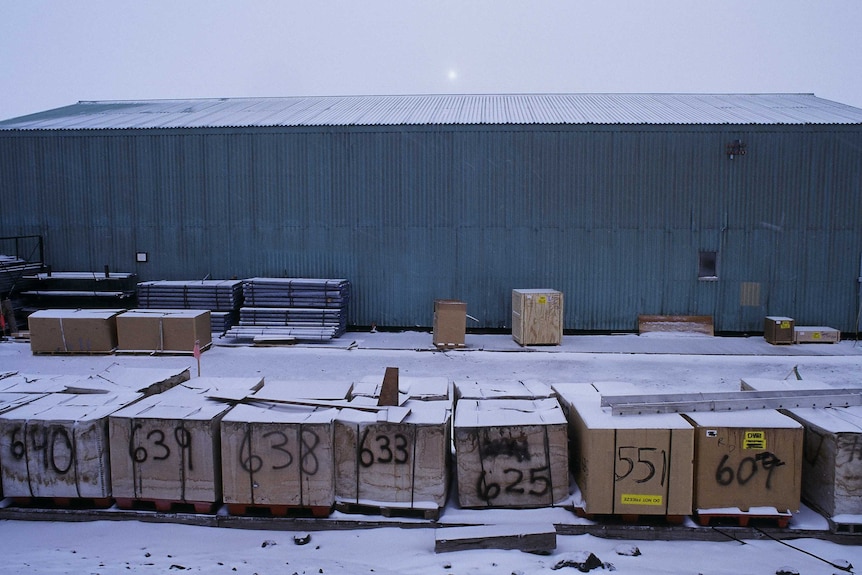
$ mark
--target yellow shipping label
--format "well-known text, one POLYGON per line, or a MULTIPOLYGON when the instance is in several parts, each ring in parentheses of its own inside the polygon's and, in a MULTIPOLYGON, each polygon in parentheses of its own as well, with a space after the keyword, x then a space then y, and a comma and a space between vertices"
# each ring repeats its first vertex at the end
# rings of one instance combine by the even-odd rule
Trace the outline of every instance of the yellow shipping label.
POLYGON ((621 504, 638 505, 644 505, 659 506, 663 505, 663 496, 659 495, 622 494, 620 500, 621 504))
POLYGON ((537 302, 542 305, 547 304, 547 297, 545 296, 539 296, 537 302))
POLYGON ((789 329, 790 327, 790 322, 785 320, 786 321, 782 321, 780 325, 781 329, 789 329))
POLYGON ((743 449, 760 450, 766 450, 766 437, 764 431, 745 431, 743 442, 743 449))

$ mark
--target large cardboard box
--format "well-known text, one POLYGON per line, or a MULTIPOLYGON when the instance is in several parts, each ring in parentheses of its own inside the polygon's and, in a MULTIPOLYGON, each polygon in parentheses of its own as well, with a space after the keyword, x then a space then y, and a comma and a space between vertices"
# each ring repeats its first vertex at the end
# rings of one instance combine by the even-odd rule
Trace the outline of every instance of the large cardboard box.
POLYGON ((793 318, 780 316, 767 316, 764 320, 764 337, 766 341, 772 344, 793 344, 795 340, 794 337, 794 327, 795 321, 793 318))
POLYGON ((466 303, 461 301, 439 299, 434 301, 433 332, 433 344, 438 347, 445 348, 456 348, 465 346, 466 320, 466 303))
POLYGON ((105 503, 112 496, 111 475, 111 463, 108 451, 108 415, 142 397, 132 392, 77 394, 53 393, 38 398, 0 415, 0 461, 2 465, 2 485, 4 497, 90 499, 97 503, 105 503))
POLYGON ((172 352, 193 352, 196 340, 202 350, 212 343, 210 313, 206 310, 137 309, 128 311, 118 316, 116 320, 118 343, 118 351, 172 352))
POLYGON ((130 506, 136 501, 151 501, 159 505, 163 503, 184 503, 196 505, 196 509, 204 510, 222 498, 220 431, 220 421, 232 406, 229 402, 206 399, 206 394, 223 395, 236 395, 257 390, 264 384, 262 378, 218 378, 204 377, 191 380, 183 385, 144 399, 137 403, 113 413, 109 419, 111 462, 111 476, 115 497, 122 506, 130 506))
POLYGON ((282 507, 310 509, 320 516, 330 512, 335 500, 333 452, 333 419, 337 413, 337 409, 280 404, 263 401, 252 405, 245 404, 236 406, 221 420, 221 453, 224 502, 229 505, 277 508, 282 507))
POLYGON ((117 329, 116 318, 123 310, 56 309, 35 311, 28 318, 31 348, 34 353, 109 353, 117 347, 117 329))
POLYGON ((841 337, 840 331, 834 328, 822 326, 794 326, 794 341, 797 343, 836 343, 840 341, 841 337))
POLYGON ((613 416, 608 408, 601 408, 601 394, 590 384, 554 384, 570 426, 571 455, 576 481, 580 489, 585 512, 592 514, 617 514, 682 516, 692 513, 694 457, 694 427, 679 414, 657 414, 630 416, 613 416))
POLYGON ((457 402, 454 425, 454 436, 459 503, 466 508, 502 507, 519 508, 547 507, 565 501, 569 495, 569 473, 566 419, 556 399, 462 399, 457 402))
POLYGON ((774 410, 752 410, 748 411, 688 413, 684 415, 695 425, 695 507, 699 511, 721 508, 737 508, 744 512, 754 508, 774 508, 778 513, 797 512, 800 506, 803 433, 802 424, 774 410))
MULTIPOLYGON (((829 517, 835 517, 842 514, 862 515, 862 407, 795 408, 781 411, 804 426, 804 435, 802 470, 802 499, 829 517)), ((745 378, 742 382, 742 390, 774 391, 816 389, 835 389, 823 382, 807 380, 774 380, 755 378, 745 378)))
POLYGON ((513 289, 512 294, 512 331, 513 339, 522 346, 531 345, 558 345, 562 344, 563 324, 563 294, 559 291, 547 289, 513 289))
POLYGON ((451 401, 408 401, 401 406, 375 410, 376 401, 360 397, 350 401, 357 409, 342 409, 335 420, 335 454, 336 504, 353 504, 418 510, 434 516, 445 506, 448 495, 451 445, 451 401))

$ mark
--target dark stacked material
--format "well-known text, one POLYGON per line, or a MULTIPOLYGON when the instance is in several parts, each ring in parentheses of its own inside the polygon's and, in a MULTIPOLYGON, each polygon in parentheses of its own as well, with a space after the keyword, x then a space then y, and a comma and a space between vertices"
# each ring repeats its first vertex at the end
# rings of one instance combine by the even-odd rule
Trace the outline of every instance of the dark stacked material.
POLYGON ((242 280, 214 280, 170 281, 163 280, 138 283, 138 307, 150 309, 197 309, 210 310, 212 332, 224 333, 234 325, 243 299, 242 280))
POLYGON ((343 279, 272 278, 253 278, 245 281, 243 289, 245 307, 241 307, 239 326, 230 330, 227 335, 260 341, 301 339, 310 340, 325 340, 338 337, 347 330, 347 308, 350 298, 350 281, 343 279))
POLYGON ((39 309, 119 309, 135 307, 137 275, 132 273, 62 272, 47 272, 22 277, 20 296, 24 311, 28 314, 39 309))
POLYGON ((10 296, 13 291, 19 291, 23 285, 22 280, 23 276, 38 273, 42 268, 41 262, 29 262, 13 256, 9 256, 0 254, 0 298, 5 298, 10 296))

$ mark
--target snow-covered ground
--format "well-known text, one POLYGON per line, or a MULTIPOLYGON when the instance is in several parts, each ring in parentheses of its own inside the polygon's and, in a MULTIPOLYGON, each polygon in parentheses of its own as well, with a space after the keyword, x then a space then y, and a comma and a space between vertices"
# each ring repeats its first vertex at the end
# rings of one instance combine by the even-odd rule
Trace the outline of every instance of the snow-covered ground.
MULTIPOLYGON (((810 575, 847 572, 822 560, 862 569, 862 546, 843 545, 815 539, 797 539, 783 543, 767 540, 704 542, 682 541, 624 541, 584 535, 559 535, 555 552, 544 556, 508 550, 481 550, 435 553, 435 529, 424 525, 413 528, 311 529, 298 523, 297 530, 312 535, 308 545, 296 545, 293 531, 220 528, 130 521, 57 522, 0 520, 0 552, 3 573, 235 573, 465 574, 550 573, 560 561, 590 552, 621 574, 773 574, 782 570, 810 575), (631 545, 639 547, 640 556, 620 555, 616 551, 631 545)), ((491 381, 537 379, 550 383, 606 381, 626 381, 654 391, 736 391, 742 377, 781 379, 795 376, 794 367, 803 378, 841 387, 862 385, 862 345, 851 342, 772 347, 759 338, 702 338, 683 336, 567 336, 562 347, 521 349, 505 336, 468 336, 466 351, 430 352, 430 333, 410 332, 402 334, 349 333, 333 344, 264 348, 215 346, 201 356, 203 376, 263 376, 270 380, 303 380, 317 385, 356 380, 367 375, 382 375, 387 366, 398 367, 403 376, 446 376, 453 380, 491 381)), ((197 371, 193 357, 177 356, 108 355, 104 356, 33 356, 26 343, 0 342, 0 372, 93 375, 115 364, 131 367, 191 367, 194 376, 197 371)), ((564 509, 468 511, 450 505, 441 518, 448 523, 481 521, 490 524, 585 522, 564 509)), ((826 530, 826 521, 809 511, 795 517, 791 526, 826 530)))

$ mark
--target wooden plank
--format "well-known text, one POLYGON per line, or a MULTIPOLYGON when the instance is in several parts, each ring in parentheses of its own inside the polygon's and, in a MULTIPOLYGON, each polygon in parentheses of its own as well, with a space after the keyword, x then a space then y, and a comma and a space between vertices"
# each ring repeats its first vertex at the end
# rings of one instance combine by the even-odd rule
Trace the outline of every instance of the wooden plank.
POLYGON ((556 530, 553 524, 521 524, 511 525, 491 525, 439 528, 435 530, 435 552, 439 553, 446 552, 476 549, 501 549, 508 550, 512 549, 526 552, 546 554, 556 549, 556 530))

